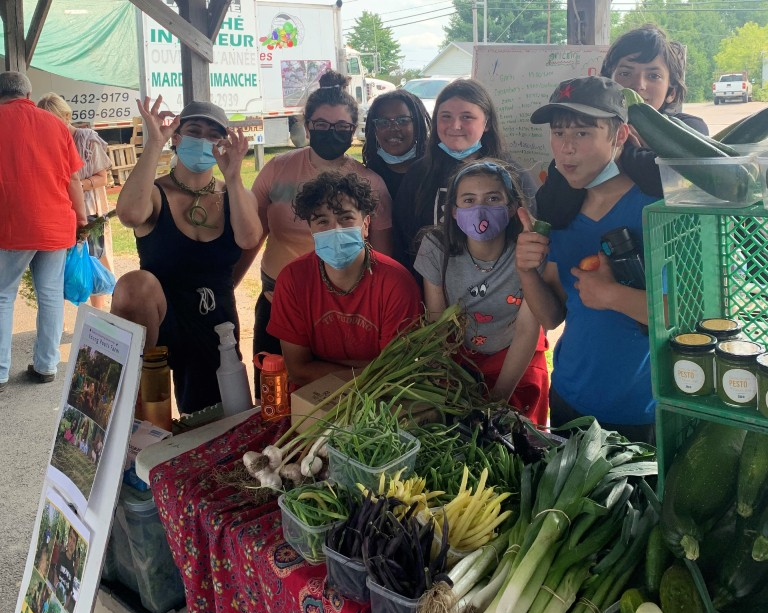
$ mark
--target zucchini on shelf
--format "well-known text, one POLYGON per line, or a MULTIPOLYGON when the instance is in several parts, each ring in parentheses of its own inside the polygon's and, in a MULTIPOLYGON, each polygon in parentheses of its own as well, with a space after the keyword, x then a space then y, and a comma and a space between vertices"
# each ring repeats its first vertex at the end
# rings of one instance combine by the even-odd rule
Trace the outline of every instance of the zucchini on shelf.
MULTIPOLYGON (((628 110, 629 122, 637 131, 641 137, 661 158, 670 159, 723 158, 732 157, 722 149, 722 145, 716 146, 694 131, 680 125, 654 109, 651 105, 635 103, 630 105, 628 110)), ((739 164, 708 165, 705 169, 693 162, 689 164, 675 164, 674 169, 700 188, 715 197, 725 201, 743 201, 755 178, 749 168, 739 164)))

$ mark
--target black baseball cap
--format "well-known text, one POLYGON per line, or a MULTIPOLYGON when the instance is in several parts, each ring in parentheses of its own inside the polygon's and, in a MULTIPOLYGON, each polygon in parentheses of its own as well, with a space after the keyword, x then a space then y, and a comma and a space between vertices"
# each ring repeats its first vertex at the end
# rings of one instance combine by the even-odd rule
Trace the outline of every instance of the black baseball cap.
POLYGON ((595 118, 606 119, 617 117, 626 123, 628 119, 626 102, 622 92, 623 87, 609 78, 597 76, 591 76, 582 78, 571 79, 561 82, 550 98, 549 103, 534 111, 530 120, 533 124, 539 124, 550 123, 554 112, 559 109, 568 110, 595 118))
POLYGON ((220 126, 225 133, 229 122, 225 112, 222 108, 210 102, 204 101, 193 101, 184 107, 179 116, 182 122, 189 119, 198 118, 205 119, 220 126))

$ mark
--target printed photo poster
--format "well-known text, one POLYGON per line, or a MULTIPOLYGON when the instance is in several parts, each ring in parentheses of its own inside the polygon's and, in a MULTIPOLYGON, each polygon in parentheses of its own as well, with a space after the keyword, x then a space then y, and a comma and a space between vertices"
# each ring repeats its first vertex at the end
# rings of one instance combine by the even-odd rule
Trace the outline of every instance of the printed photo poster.
POLYGON ((72 501, 80 513, 84 512, 108 437, 116 397, 119 393, 130 346, 130 334, 99 318, 90 317, 85 320, 79 340, 75 362, 64 405, 60 415, 49 468, 49 477, 72 501))
POLYGON ((90 532, 71 508, 53 489, 49 488, 46 497, 37 532, 33 570, 26 589, 21 609, 22 613, 73 613, 78 600, 90 541, 90 532))

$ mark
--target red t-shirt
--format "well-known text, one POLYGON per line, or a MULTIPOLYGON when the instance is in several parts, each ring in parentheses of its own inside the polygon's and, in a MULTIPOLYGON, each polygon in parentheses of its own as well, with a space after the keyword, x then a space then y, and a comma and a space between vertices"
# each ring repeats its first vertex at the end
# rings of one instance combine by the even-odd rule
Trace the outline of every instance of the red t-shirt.
POLYGON ((0 221, 0 249, 53 251, 71 247, 75 241, 76 218, 67 190, 70 178, 83 164, 68 129, 63 121, 49 112, 38 108, 29 99, 15 99, 0 105, 0 221))
POLYGON ((342 296, 331 293, 324 284, 320 275, 318 256, 313 252, 298 258, 286 266, 278 275, 267 332, 279 339, 308 348, 317 359, 328 361, 355 360, 371 360, 380 354, 382 349, 421 312, 419 289, 410 273, 396 261, 378 252, 372 252, 376 261, 372 267, 373 274, 365 273, 360 283, 351 294, 342 296))

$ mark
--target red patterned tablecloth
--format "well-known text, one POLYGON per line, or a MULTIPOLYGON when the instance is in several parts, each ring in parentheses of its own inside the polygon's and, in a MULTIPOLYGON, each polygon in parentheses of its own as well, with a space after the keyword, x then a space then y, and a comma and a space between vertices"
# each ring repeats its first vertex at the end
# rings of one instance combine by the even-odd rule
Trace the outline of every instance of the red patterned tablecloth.
POLYGON ((277 440, 288 427, 288 419, 264 423, 259 413, 230 431, 192 450, 155 467, 150 474, 151 487, 173 556, 184 581, 189 613, 300 613, 369 613, 370 606, 344 599, 325 583, 326 565, 309 565, 282 538, 280 511, 275 500, 257 507, 250 495, 215 478, 215 473, 238 467, 244 453, 250 450, 259 451, 277 440))

